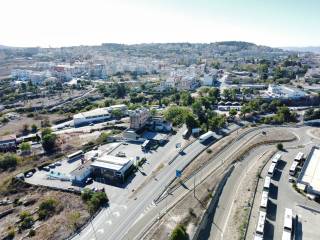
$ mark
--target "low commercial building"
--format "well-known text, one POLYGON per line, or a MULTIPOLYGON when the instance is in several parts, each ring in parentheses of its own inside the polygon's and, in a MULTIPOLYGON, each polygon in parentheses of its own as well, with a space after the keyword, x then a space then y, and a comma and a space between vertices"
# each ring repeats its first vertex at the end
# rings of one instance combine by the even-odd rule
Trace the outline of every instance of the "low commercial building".
POLYGON ((270 84, 267 90, 266 92, 265 90, 265 97, 279 99, 300 99, 306 97, 307 95, 304 91, 297 89, 289 87, 282 85, 276 85, 270 84))
POLYGON ((105 121, 110 119, 111 117, 110 113, 109 112, 106 108, 100 108, 89 111, 80 113, 79 113, 73 116, 74 126, 76 127, 90 124, 91 123, 96 123, 105 121))
POLYGON ((75 185, 82 185, 86 180, 92 173, 91 161, 87 161, 83 164, 82 164, 77 168, 70 173, 70 178, 71 182, 75 185))
POLYGON ((0 136, 0 151, 4 152, 11 151, 15 151, 17 146, 17 142, 16 135, 6 135, 4 136, 0 136))
POLYGON ((124 183, 124 182, 126 178, 130 173, 131 168, 132 170, 133 164, 133 159, 131 159, 124 157, 118 157, 106 154, 99 157, 91 163, 92 173, 94 178, 98 181, 114 184, 119 184, 124 183))
POLYGON ((307 191, 308 193, 316 195, 320 195, 320 148, 318 147, 313 147, 308 157, 305 162, 297 182, 297 186, 302 189, 307 191))
POLYGON ((74 126, 77 127, 87 125, 93 123, 97 123, 106 121, 111 119, 113 110, 119 110, 124 114, 122 115, 126 115, 128 110, 127 106, 123 104, 119 105, 115 105, 108 107, 103 108, 99 108, 85 112, 82 112, 77 114, 73 116, 74 126))

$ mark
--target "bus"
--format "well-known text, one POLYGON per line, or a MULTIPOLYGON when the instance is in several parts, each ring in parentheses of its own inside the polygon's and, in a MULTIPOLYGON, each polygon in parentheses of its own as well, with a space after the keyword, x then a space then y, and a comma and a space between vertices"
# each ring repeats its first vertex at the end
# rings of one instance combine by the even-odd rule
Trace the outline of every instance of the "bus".
POLYGON ((68 163, 69 162, 71 162, 84 157, 84 154, 82 150, 80 150, 67 156, 68 163))
POLYGON ((262 210, 266 211, 268 202, 268 193, 267 191, 263 191, 262 193, 260 207, 262 210))
POLYGON ((263 236, 264 232, 264 228, 266 216, 266 212, 262 211, 260 211, 259 214, 258 223, 256 229, 256 234, 259 235, 263 236))
POLYGON ((297 167, 299 163, 300 162, 294 161, 291 166, 289 172, 290 175, 293 176, 296 174, 297 167))
POLYGON ((291 236, 291 232, 284 230, 283 231, 282 236, 282 240, 292 240, 291 236))
POLYGON ((272 162, 274 163, 277 163, 281 158, 281 154, 279 153, 275 154, 272 158, 272 162))
POLYGON ((199 140, 201 143, 206 141, 207 140, 211 138, 213 138, 214 135, 212 131, 208 131, 208 132, 204 134, 199 137, 199 140))
POLYGON ((296 155, 296 156, 294 160, 295 161, 296 161, 300 163, 302 162, 300 161, 302 161, 304 157, 304 153, 300 152, 296 155))
POLYGON ((144 151, 148 150, 149 146, 150 148, 151 142, 150 140, 145 140, 141 146, 141 149, 144 151))
POLYGON ((284 223, 284 230, 290 231, 291 233, 292 229, 292 209, 286 208, 285 207, 284 223))
POLYGON ((282 240, 291 240, 292 238, 292 215, 292 209, 286 208, 285 207, 284 224, 283 232, 282 236, 282 240))
POLYGON ((273 176, 276 164, 277 163, 271 163, 271 164, 268 170, 268 174, 271 178, 273 176))
POLYGON ((269 191, 271 180, 270 176, 266 176, 265 178, 263 190, 265 191, 269 191))
POLYGON ((259 234, 255 234, 254 239, 255 240, 263 240, 263 236, 259 234))

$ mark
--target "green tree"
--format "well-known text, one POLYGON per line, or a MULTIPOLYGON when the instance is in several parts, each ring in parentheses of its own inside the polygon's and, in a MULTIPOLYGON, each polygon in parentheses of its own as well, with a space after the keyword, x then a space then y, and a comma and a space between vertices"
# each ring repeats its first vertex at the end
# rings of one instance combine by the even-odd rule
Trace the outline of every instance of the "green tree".
POLYGON ((31 149, 31 145, 27 142, 22 142, 20 145, 20 150, 23 152, 29 152, 31 149))
POLYGON ((45 137, 44 136, 52 133, 52 130, 49 128, 45 128, 43 129, 42 129, 41 133, 41 137, 45 137))
POLYGON ((223 95, 226 100, 231 100, 231 91, 228 89, 224 89, 223 91, 223 95))
POLYGON ((210 88, 209 92, 207 93, 209 93, 209 97, 213 98, 216 102, 219 98, 220 100, 220 92, 219 88, 210 88))
POLYGON ((191 129, 199 127, 199 125, 200 125, 198 120, 196 119, 194 115, 190 114, 189 114, 186 116, 186 120, 185 120, 187 128, 191 130, 191 129))
POLYGON ((278 143, 277 145, 277 149, 280 151, 283 151, 284 147, 283 149, 283 144, 282 143, 278 143))
POLYGON ((185 91, 183 92, 181 92, 180 95, 180 104, 183 106, 190 106, 192 104, 193 100, 190 93, 185 91))
POLYGON ((36 133, 38 130, 38 129, 37 125, 33 124, 32 123, 31 129, 32 133, 36 133))
POLYGON ((119 109, 114 109, 112 110, 112 114, 116 119, 120 119, 123 115, 122 111, 119 109))
POLYGON ((174 126, 179 126, 186 122, 185 121, 186 117, 191 113, 190 109, 186 107, 172 106, 171 106, 164 112, 164 116, 165 120, 172 122, 174 126))
POLYGON ((56 140, 57 138, 55 134, 51 133, 47 134, 42 137, 42 146, 45 151, 49 153, 54 151, 56 147, 56 140))
POLYGON ((229 110, 229 114, 233 119, 237 114, 237 110, 233 108, 229 110))

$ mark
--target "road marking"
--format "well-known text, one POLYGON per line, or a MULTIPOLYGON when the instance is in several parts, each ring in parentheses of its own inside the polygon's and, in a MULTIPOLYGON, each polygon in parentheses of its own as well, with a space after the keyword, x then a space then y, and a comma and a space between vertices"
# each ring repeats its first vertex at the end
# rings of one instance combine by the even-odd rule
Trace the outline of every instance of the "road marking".
POLYGON ((113 212, 112 214, 117 217, 121 216, 119 215, 121 214, 117 211, 118 212, 113 212))
POLYGON ((107 224, 112 225, 112 221, 110 220, 106 221, 107 224))
POLYGON ((104 229, 100 228, 102 229, 98 229, 97 232, 103 234, 104 233, 104 229))
POLYGON ((121 207, 125 210, 127 210, 128 207, 125 205, 121 205, 121 207))

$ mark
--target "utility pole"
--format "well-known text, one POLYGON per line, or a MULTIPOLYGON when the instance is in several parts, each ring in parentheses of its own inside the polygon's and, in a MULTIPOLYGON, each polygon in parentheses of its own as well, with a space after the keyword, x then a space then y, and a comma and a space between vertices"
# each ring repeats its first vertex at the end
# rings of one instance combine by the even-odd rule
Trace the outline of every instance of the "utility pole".
POLYGON ((195 183, 196 181, 196 173, 194 176, 194 197, 196 197, 195 191, 196 187, 195 183))

